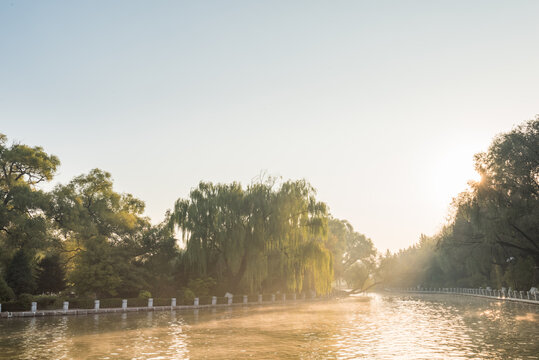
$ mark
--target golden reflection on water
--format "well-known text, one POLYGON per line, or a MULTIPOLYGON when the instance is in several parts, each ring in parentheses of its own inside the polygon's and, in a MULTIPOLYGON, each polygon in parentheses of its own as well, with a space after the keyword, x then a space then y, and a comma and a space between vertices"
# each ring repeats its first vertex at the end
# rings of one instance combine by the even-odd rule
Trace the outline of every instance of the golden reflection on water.
POLYGON ((471 359, 538 358, 539 308, 532 305, 493 302, 483 299, 442 295, 404 296, 372 295, 367 297, 286 305, 223 308, 181 312, 103 314, 85 317, 58 317, 23 319, 1 319, 0 324, 0 359, 232 359, 245 358, 268 359, 323 359, 328 358, 351 359, 471 359))

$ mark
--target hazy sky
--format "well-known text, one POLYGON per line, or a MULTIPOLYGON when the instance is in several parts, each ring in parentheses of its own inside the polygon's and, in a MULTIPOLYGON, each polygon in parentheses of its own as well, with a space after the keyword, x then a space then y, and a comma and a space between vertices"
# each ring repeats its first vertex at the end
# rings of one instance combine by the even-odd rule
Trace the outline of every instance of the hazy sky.
POLYGON ((157 223, 178 197, 185 197, 200 180, 220 182, 240 181, 246 185, 262 171, 288 179, 306 178, 317 189, 319 199, 328 203, 333 216, 348 219, 357 230, 371 237, 379 250, 404 248, 416 241, 421 233, 433 234, 445 220, 451 198, 466 187, 467 180, 473 176, 473 153, 486 150, 493 136, 539 114, 539 1, 379 1, 32 1, 0 0, 0 131, 13 140, 43 147, 63 162, 55 181, 64 182, 97 166, 112 173, 117 191, 129 192, 146 201, 148 215, 157 223))

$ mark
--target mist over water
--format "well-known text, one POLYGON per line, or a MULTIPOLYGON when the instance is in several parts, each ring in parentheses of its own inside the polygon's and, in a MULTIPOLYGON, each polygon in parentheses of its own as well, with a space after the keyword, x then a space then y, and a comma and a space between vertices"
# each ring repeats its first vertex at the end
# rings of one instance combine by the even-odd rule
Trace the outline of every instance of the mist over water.
POLYGON ((518 358, 539 359, 537 336, 539 332, 539 308, 532 305, 496 302, 483 299, 437 295, 412 296, 375 294, 363 297, 287 305, 240 307, 185 311, 109 314, 78 317, 57 317, 6 319, 0 321, 0 359, 194 359, 251 358, 264 359, 287 358, 317 359, 321 358, 434 359, 450 358, 455 359, 481 358, 496 359, 518 358))

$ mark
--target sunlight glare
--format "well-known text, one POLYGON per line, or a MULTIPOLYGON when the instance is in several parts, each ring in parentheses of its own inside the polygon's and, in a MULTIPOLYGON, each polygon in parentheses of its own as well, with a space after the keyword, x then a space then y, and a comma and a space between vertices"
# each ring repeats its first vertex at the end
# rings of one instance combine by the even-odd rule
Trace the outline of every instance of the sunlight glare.
POLYGON ((431 197, 438 205, 446 207, 450 205, 452 199, 462 192, 469 188, 468 182, 479 182, 481 178, 480 174, 475 171, 473 158, 475 151, 461 148, 459 149, 454 149, 450 152, 445 154, 432 168, 430 175, 430 187, 431 197))

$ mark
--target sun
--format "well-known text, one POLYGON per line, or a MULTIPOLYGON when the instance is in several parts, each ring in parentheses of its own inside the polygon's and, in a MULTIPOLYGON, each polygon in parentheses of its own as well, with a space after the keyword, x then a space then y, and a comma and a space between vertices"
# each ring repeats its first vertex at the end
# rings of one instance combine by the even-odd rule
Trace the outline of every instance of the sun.
POLYGON ((470 181, 477 182, 481 180, 480 174, 475 171, 473 158, 474 152, 461 149, 455 149, 443 155, 430 169, 430 191, 433 198, 439 205, 447 206, 451 203, 452 199, 460 193, 468 189, 470 181))

